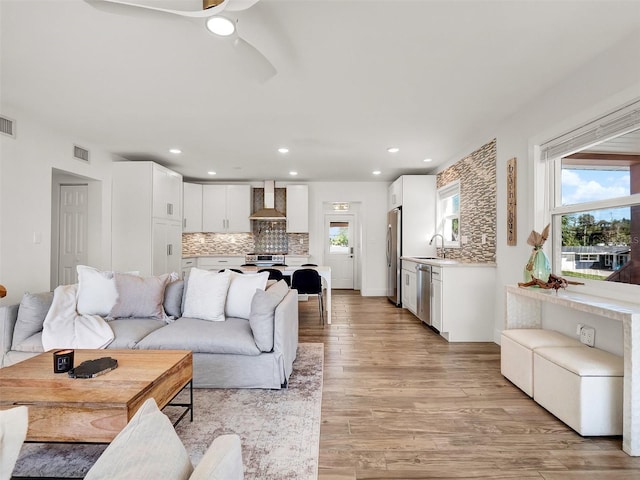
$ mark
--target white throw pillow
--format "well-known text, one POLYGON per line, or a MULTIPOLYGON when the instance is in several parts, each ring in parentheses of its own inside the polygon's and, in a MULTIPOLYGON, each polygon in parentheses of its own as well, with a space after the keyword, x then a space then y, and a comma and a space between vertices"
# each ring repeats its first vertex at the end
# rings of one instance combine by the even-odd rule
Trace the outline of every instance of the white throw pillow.
POLYGON ((96 315, 106 317, 116 303, 118 295, 114 278, 114 273, 110 271, 100 271, 94 268, 82 265, 77 265, 78 283, 77 310, 79 314, 96 315))
POLYGON ((25 405, 6 410, 0 411, 0 479, 10 479, 13 470, 26 436, 28 425, 28 409, 25 405))
POLYGON ((183 313, 183 317, 195 318, 213 321, 225 321, 225 303, 230 281, 230 271, 218 272, 192 268, 190 272, 186 288, 186 292, 183 313))
POLYGON ((249 320, 251 311, 251 302, 256 291, 256 289, 265 290, 269 275, 269 272, 264 272, 252 274, 243 274, 232 272, 232 274, 226 301, 225 314, 229 317, 235 317, 249 320))

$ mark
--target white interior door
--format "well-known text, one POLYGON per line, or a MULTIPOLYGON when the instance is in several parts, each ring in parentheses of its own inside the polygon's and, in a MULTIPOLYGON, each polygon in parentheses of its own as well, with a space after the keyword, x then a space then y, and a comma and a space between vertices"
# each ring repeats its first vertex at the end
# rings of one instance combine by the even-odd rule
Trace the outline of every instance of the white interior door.
POLYGON ((354 267, 355 237, 354 233, 355 216, 351 214, 342 214, 340 215, 325 215, 325 264, 331 267, 331 274, 332 288, 343 289, 354 289, 354 267))
POLYGON ((69 285, 77 282, 77 274, 76 267, 80 264, 87 264, 87 239, 88 229, 87 225, 88 213, 88 185, 61 185, 60 191, 59 239, 58 285, 69 285))

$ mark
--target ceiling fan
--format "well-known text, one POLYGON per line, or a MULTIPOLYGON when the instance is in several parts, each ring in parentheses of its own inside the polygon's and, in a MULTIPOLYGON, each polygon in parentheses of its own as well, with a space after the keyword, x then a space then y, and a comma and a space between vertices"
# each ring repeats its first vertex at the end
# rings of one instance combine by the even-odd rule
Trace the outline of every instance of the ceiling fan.
POLYGON ((129 14, 136 11, 147 11, 162 14, 177 15, 187 19, 194 20, 206 19, 205 26, 207 30, 216 36, 225 38, 230 41, 232 45, 244 59, 256 79, 263 82, 276 75, 277 71, 268 59, 256 48, 240 36, 237 31, 237 21, 233 21, 226 17, 219 14, 225 11, 232 12, 245 10, 256 4, 260 0, 202 0, 202 10, 181 10, 130 2, 122 0, 84 0, 96 8, 114 13, 129 14))

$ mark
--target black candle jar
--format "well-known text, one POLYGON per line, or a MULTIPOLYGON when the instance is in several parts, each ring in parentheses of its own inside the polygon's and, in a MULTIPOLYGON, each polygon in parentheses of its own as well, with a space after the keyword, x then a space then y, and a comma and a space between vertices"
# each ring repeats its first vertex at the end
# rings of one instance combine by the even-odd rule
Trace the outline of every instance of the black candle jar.
POLYGON ((53 365, 54 373, 63 373, 67 372, 73 368, 74 364, 74 349, 65 349, 53 352, 53 365))

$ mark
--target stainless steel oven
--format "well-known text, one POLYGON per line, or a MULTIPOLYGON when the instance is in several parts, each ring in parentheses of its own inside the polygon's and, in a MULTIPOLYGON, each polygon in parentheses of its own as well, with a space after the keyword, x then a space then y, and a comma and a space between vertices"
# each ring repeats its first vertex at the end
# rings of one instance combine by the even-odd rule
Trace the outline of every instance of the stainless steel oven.
POLYGON ((245 264, 249 264, 254 265, 260 267, 268 267, 280 264, 286 264, 286 254, 282 253, 275 254, 267 253, 251 253, 245 255, 245 264))

